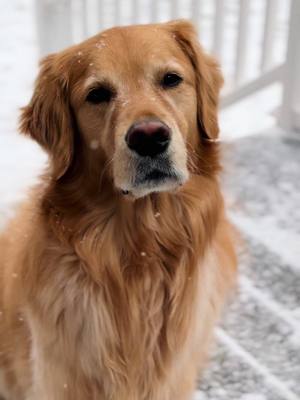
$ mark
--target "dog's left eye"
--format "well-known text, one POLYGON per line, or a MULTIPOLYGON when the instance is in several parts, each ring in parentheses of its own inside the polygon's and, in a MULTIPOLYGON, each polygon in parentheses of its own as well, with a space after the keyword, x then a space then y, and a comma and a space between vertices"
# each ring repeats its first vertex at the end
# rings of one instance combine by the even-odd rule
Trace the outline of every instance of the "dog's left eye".
POLYGON ((107 103, 112 99, 113 95, 113 94, 112 90, 108 88, 103 86, 104 87, 100 87, 92 89, 88 94, 86 100, 87 101, 94 104, 107 103))
POLYGON ((175 73, 168 73, 164 75, 164 76, 161 83, 163 87, 168 88, 170 88, 178 86, 183 80, 183 78, 177 74, 175 73))

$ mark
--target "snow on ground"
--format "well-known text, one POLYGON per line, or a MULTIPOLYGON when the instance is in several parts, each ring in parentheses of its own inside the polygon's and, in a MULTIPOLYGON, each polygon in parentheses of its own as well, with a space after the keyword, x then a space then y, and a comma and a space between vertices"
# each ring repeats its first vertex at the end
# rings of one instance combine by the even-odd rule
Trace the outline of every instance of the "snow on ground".
MULTIPOLYGON (((221 115, 222 136, 228 141, 224 144, 225 163, 224 186, 230 207, 230 215, 240 231, 245 243, 240 252, 240 282, 237 295, 216 333, 217 345, 213 353, 210 367, 205 373, 194 400, 300 400, 300 266, 299 260, 300 226, 299 206, 300 202, 300 138, 296 134, 282 132, 274 127, 275 120, 271 113, 280 105, 281 86, 274 85, 259 94, 223 111, 221 115)), ((18 108, 26 104, 30 97, 33 81, 37 71, 37 45, 33 14, 33 0, 12 0, 1 3, 0 25, 0 227, 12 212, 15 204, 21 200, 28 186, 35 181, 47 159, 37 145, 17 133, 18 108)), ((232 49, 235 45, 234 28, 236 24, 235 11, 239 0, 229 0, 226 4, 228 15, 227 46, 223 62, 225 74, 229 81, 232 74, 232 49)), ((281 12, 276 32, 278 45, 277 62, 282 61, 286 31, 286 19, 288 1, 280 2, 281 12)), ((210 47, 211 39, 208 30, 212 22, 212 2, 203 2, 205 7, 200 17, 200 33, 206 47, 210 47)), ((260 33, 254 30, 251 39, 252 51, 248 78, 257 72, 258 60, 254 47, 260 46, 260 33)), ((261 0, 251 0, 254 27, 261 21, 263 8, 261 0)), ((112 2, 107 2, 105 21, 110 24, 112 2)), ((144 23, 149 16, 149 0, 141 0, 145 6, 144 23)), ((122 6, 124 22, 130 23, 128 9, 122 6)), ((168 9, 168 1, 158 2, 160 10, 168 9)), ((189 17, 187 6, 182 12, 182 16, 189 17)), ((80 37, 79 29, 76 37, 80 37)))

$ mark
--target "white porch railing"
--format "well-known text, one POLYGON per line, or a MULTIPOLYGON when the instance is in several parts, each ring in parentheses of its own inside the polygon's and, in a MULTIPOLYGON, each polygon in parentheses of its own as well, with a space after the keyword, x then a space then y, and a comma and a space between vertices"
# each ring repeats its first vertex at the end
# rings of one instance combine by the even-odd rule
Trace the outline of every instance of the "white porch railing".
POLYGON ((299 41, 300 33, 300 0, 293 0, 291 9, 290 26, 289 33, 287 54, 283 72, 283 93, 282 106, 280 111, 279 120, 280 125, 289 129, 294 128, 300 130, 300 39, 299 41))
POLYGON ((135 23, 160 22, 175 18, 191 18, 198 28, 203 45, 218 58, 223 68, 227 84, 222 95, 222 106, 226 107, 278 81, 283 84, 283 99, 278 121, 282 126, 290 128, 300 128, 300 40, 300 0, 225 0, 214 0, 210 1, 198 0, 136 0, 36 0, 36 7, 38 34, 41 55, 58 50, 114 25, 124 25, 135 23))

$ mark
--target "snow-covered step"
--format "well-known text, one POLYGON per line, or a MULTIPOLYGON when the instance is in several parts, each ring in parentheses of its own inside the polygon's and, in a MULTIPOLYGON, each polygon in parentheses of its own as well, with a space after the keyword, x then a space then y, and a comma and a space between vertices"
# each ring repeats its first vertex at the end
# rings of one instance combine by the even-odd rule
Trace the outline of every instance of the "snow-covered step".
POLYGON ((247 352, 260 364, 266 368, 279 380, 285 383, 289 390, 290 390, 300 397, 300 354, 299 350, 300 342, 299 330, 289 324, 281 318, 278 314, 273 312, 260 301, 260 299, 253 297, 249 291, 245 290, 240 290, 238 294, 238 298, 231 304, 230 309, 222 323, 222 327, 227 335, 228 335, 242 348, 247 352))
POLYGON ((244 243, 243 248, 240 253, 239 260, 239 270, 240 274, 249 279, 254 288, 260 290, 264 296, 276 302, 289 313, 294 314, 296 319, 300 320, 300 257, 299 260, 299 270, 290 264, 286 262, 277 254, 272 251, 265 245, 260 242, 257 237, 255 238, 249 235, 243 235, 242 239, 244 243))
MULTIPOLYGON (((273 129, 265 135, 261 133, 226 144, 224 148, 225 172, 223 178, 225 188, 230 197, 232 205, 231 214, 238 226, 244 231, 260 239, 265 243, 284 255, 294 252, 297 248, 295 243, 299 242, 300 234, 300 136, 296 133, 288 133, 273 129)), ((297 261, 296 255, 293 261, 297 261)))
POLYGON ((286 391, 285 384, 275 378, 275 382, 283 389, 279 392, 274 386, 273 376, 267 373, 268 379, 262 374, 260 368, 256 365, 254 359, 254 365, 250 362, 247 356, 243 358, 244 352, 231 337, 229 343, 219 340, 217 341, 214 354, 210 364, 210 368, 205 372, 203 377, 200 381, 198 392, 195 396, 194 400, 284 400, 296 400, 285 397, 286 391))

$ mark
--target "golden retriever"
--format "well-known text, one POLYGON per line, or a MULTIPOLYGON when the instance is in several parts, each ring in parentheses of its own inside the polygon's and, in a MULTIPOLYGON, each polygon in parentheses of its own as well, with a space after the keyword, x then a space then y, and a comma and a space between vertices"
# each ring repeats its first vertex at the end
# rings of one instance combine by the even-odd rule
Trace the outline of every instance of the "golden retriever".
POLYGON ((198 44, 196 31, 188 21, 174 21, 169 23, 112 28, 64 51, 44 57, 30 104, 22 110, 20 129, 39 143, 49 153, 49 168, 0 239, 0 393, 7 400, 182 400, 191 399, 198 370, 204 363, 215 323, 223 303, 235 280, 236 262, 229 225, 226 219, 218 181, 219 164, 217 107, 222 78, 218 65, 198 44))

